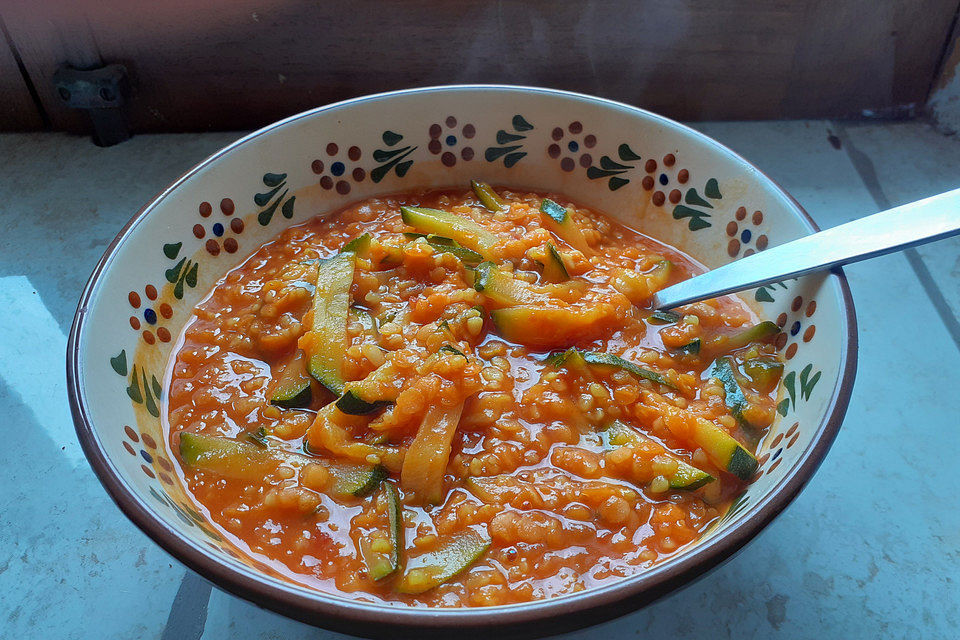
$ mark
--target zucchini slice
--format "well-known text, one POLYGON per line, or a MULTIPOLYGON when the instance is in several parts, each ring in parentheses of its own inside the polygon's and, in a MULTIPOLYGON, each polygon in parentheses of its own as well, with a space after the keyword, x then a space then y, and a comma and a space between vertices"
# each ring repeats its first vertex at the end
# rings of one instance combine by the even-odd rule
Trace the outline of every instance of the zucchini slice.
MULTIPOLYGON (((680 490, 693 490, 701 487, 715 480, 713 476, 688 463, 681 458, 664 447, 665 455, 677 462, 677 470, 667 478, 671 489, 680 490)), ((650 438, 620 421, 614 421, 603 432, 605 442, 611 447, 616 447, 638 445, 648 441, 653 442, 650 438)))
POLYGON ((512 342, 540 348, 550 348, 593 337, 605 330, 609 322, 604 310, 596 308, 583 309, 553 308, 541 306, 525 305, 505 308, 491 311, 490 316, 500 336, 512 342))
POLYGON ((407 450, 403 462, 400 478, 401 486, 405 492, 412 492, 417 502, 422 505, 439 504, 443 498, 443 480, 449 459, 453 437, 456 431, 463 408, 463 403, 450 407, 435 405, 428 410, 413 440, 407 450))
POLYGON ((651 324, 659 325, 674 324, 680 321, 682 318, 681 314, 672 311, 664 310, 657 310, 647 317, 646 321, 651 324))
POLYGON ((399 495, 396 488, 389 482, 384 482, 383 489, 386 501, 387 522, 386 530, 381 534, 363 538, 360 543, 361 554, 367 566, 369 576, 376 582, 394 574, 400 567, 403 544, 403 525, 399 495))
POLYGON ((437 549, 408 560, 405 573, 397 586, 397 592, 408 594, 421 594, 458 575, 479 559, 488 548, 492 542, 486 532, 480 533, 473 530, 468 530, 441 541, 437 549))
POLYGON ((678 348, 677 351, 682 354, 693 355, 698 355, 701 349, 702 342, 700 338, 696 338, 678 348))
POLYGON ((563 258, 552 242, 547 242, 547 256, 543 271, 543 276, 548 282, 557 283, 566 281, 570 279, 563 258))
POLYGON ((533 305, 545 303, 546 294, 537 291, 533 286, 514 277, 510 274, 498 268, 491 262, 481 262, 473 272, 473 285, 476 290, 484 293, 489 298, 500 305, 511 306, 526 304, 533 305))
POLYGON ((423 233, 433 234, 452 239, 461 245, 475 251, 488 259, 492 256, 491 250, 499 241, 498 237, 487 229, 468 218, 446 211, 428 208, 401 206, 401 215, 403 222, 423 233))
POLYGON ((350 302, 350 289, 353 283, 355 257, 352 252, 338 254, 319 266, 313 308, 313 324, 311 330, 302 337, 300 346, 308 356, 308 370, 315 379, 336 395, 342 394, 344 384, 342 369, 344 353, 346 347, 346 325, 350 302))
POLYGON ((395 376, 395 368, 388 362, 379 367, 362 380, 346 383, 344 392, 336 402, 336 408, 343 413, 351 415, 367 415, 385 407, 396 401, 398 390, 390 384, 395 376))
POLYGON ((734 438, 725 431, 710 421, 698 417, 692 435, 695 442, 717 466, 731 473, 744 481, 749 481, 753 476, 758 466, 758 460, 734 438))
POLYGON ((311 378, 307 371, 307 359, 303 351, 298 349, 293 357, 282 370, 273 389, 270 399, 271 404, 285 408, 301 408, 309 406, 312 399, 311 378))
POLYGON ((362 256, 366 256, 371 244, 371 237, 369 233, 365 233, 344 244, 339 253, 353 253, 362 256))
POLYGON ((583 351, 575 348, 571 348, 563 352, 552 354, 545 359, 547 363, 557 367, 565 366, 571 362, 571 358, 579 358, 588 365, 618 368, 638 377, 660 384, 672 389, 677 389, 676 385, 660 373, 641 367, 619 356, 601 352, 583 351))
POLYGON ((568 209, 549 199, 544 199, 541 204, 541 219, 545 227, 563 240, 572 247, 584 253, 590 253, 590 248, 583 235, 581 230, 575 223, 568 209))
POLYGON ((714 339, 719 346, 724 349, 731 350, 744 347, 754 342, 764 342, 780 333, 780 328, 776 323, 769 321, 764 321, 753 326, 727 337, 726 340, 721 339, 714 339))
POLYGON ((734 371, 734 365, 729 357, 716 358, 708 374, 722 383, 725 393, 725 403, 731 414, 741 427, 748 423, 743 416, 743 412, 748 403, 734 371))
POLYGON ((476 180, 472 180, 471 185, 473 192, 484 207, 490 211, 495 213, 504 210, 508 205, 503 201, 490 185, 476 180))
POLYGON ((334 479, 332 494, 341 497, 366 495, 376 489, 388 473, 382 466, 360 465, 322 459, 277 449, 263 448, 244 442, 229 438, 181 432, 179 450, 181 459, 187 466, 237 480, 259 483, 282 464, 298 469, 310 463, 316 463, 324 466, 334 479))
POLYGON ((746 359, 743 364, 743 370, 750 378, 755 388, 762 393, 768 393, 774 390, 777 386, 784 370, 784 363, 771 356, 760 356, 746 359))
POLYGON ((463 262, 466 266, 475 266, 484 260, 483 256, 477 252, 460 245, 460 244, 450 238, 433 234, 428 234, 405 232, 404 236, 412 240, 424 237, 429 245, 439 252, 451 253, 463 262))
POLYGON ((352 306, 349 312, 363 326, 364 334, 372 338, 374 342, 379 344, 380 340, 380 335, 376 320, 372 314, 364 308, 352 306))

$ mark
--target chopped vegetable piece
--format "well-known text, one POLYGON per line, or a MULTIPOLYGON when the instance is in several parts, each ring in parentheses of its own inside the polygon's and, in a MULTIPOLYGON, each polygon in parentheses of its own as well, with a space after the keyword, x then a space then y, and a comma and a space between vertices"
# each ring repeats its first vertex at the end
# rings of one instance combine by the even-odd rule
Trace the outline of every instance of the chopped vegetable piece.
POLYGON ((559 354, 551 354, 546 361, 554 366, 565 366, 571 357, 578 356, 588 365, 613 367, 621 369, 640 378, 646 379, 676 390, 676 385, 660 373, 643 368, 619 356, 605 353, 579 350, 572 348, 559 354))
POLYGON ((749 481, 753 476, 758 466, 758 462, 754 456, 734 438, 712 422, 698 417, 696 421, 693 437, 696 442, 714 464, 745 481, 749 481))
POLYGON ((701 338, 695 338, 686 344, 678 348, 677 351, 683 354, 694 355, 699 354, 701 347, 701 338))
POLYGON ((401 215, 404 223, 415 228, 424 233, 438 235, 452 239, 461 245, 477 252, 488 259, 492 257, 491 249, 499 242, 498 237, 492 232, 468 218, 452 213, 436 209, 402 206, 401 215))
POLYGON ((642 274, 647 280, 648 289, 651 294, 664 288, 668 285, 670 277, 674 274, 674 264, 669 260, 664 259, 657 262, 653 269, 642 274))
POLYGON ((391 383, 397 373, 391 363, 387 362, 379 367, 362 380, 346 383, 344 392, 336 402, 336 408, 347 415, 366 415, 382 409, 396 401, 398 390, 391 383))
POLYGON ((443 479, 451 451, 451 445, 463 408, 463 403, 453 406, 433 405, 427 412, 418 430, 405 455, 401 472, 401 486, 405 492, 412 492, 416 501, 424 505, 441 503, 443 496, 443 479))
POLYGON ((300 408, 309 406, 312 399, 311 382, 307 369, 307 359, 303 351, 298 349, 293 357, 282 370, 274 386, 270 400, 271 404, 286 408, 300 408))
POLYGON ((300 340, 300 346, 308 356, 308 370, 315 379, 337 395, 342 393, 344 383, 342 369, 344 354, 346 347, 346 324, 354 272, 354 254, 349 252, 338 254, 319 267, 313 307, 313 326, 300 340))
POLYGON ((408 238, 414 239, 424 238, 430 246, 439 252, 451 253, 463 262, 466 266, 474 266, 483 261, 483 256, 477 252, 460 245, 460 244, 449 238, 432 234, 412 233, 408 232, 403 234, 408 238))
POLYGON ((743 411, 747 406, 747 400, 736 377, 733 363, 729 357, 716 358, 708 374, 722 383, 725 393, 725 403, 731 414, 741 426, 747 423, 743 415, 743 411))
POLYGON ((364 333, 372 338, 375 342, 380 343, 380 336, 376 320, 370 312, 363 308, 354 306, 350 308, 350 313, 360 322, 364 329, 364 333))
MULTIPOLYGON (((677 462, 677 470, 667 477, 670 489, 683 490, 693 490, 715 480, 713 476, 695 467, 664 447, 664 454, 677 462)), ((604 430, 605 440, 609 446, 615 447, 639 445, 648 442, 655 442, 650 438, 620 421, 615 421, 604 430)))
POLYGON ((492 542, 486 532, 480 533, 473 530, 469 530, 440 541, 438 549, 408 560, 405 573, 397 586, 397 592, 409 594, 419 594, 430 590, 464 571, 481 557, 492 542))
POLYGON ((282 464, 296 468, 312 463, 323 465, 334 479, 332 491, 335 496, 361 496, 373 491, 386 476, 386 471, 382 466, 360 465, 322 459, 273 448, 264 448, 234 439, 181 432, 179 451, 184 464, 194 468, 239 480, 258 483, 273 472, 282 464))
POLYGON ((266 440, 267 432, 264 426, 260 426, 255 431, 247 432, 243 436, 254 445, 264 449, 268 447, 268 441, 266 440))
POLYGON ((403 545, 403 525, 399 495, 395 487, 389 482, 384 482, 383 491, 386 502, 387 523, 383 535, 363 538, 361 542, 361 553, 366 564, 370 578, 377 582, 393 574, 400 568, 403 545))
POLYGON ((775 389, 782 375, 784 367, 783 363, 772 356, 758 356, 744 361, 742 369, 750 378, 757 391, 761 393, 770 393, 775 389))
POLYGON ((569 298, 582 292, 585 288, 586 283, 582 281, 571 281, 559 284, 535 285, 526 282, 515 277, 510 273, 499 268, 491 262, 482 262, 472 273, 473 285, 476 290, 484 293, 487 298, 500 305, 508 306, 525 305, 543 305, 558 296, 569 298))
POLYGON ((590 252, 590 248, 581 230, 573 220, 568 209, 549 199, 544 199, 541 204, 540 210, 542 214, 541 218, 546 228, 554 233, 572 247, 584 253, 590 252))
POLYGON ((506 204, 488 184, 472 180, 471 185, 473 192, 484 207, 490 211, 495 213, 507 208, 506 204))
POLYGON ((467 359, 467 357, 465 354, 454 347, 448 344, 443 344, 437 351, 441 353, 445 352, 455 354, 467 359))
POLYGON ((656 310, 647 318, 647 322, 651 324, 673 324, 680 321, 682 317, 681 315, 675 312, 666 310, 656 310))
POLYGON ((557 283, 567 281, 570 277, 567 271, 563 258, 552 242, 547 242, 547 257, 543 271, 543 277, 550 282, 557 283))
POLYGON ((613 321, 604 309, 596 307, 574 309, 524 305, 495 310, 490 312, 491 319, 502 337, 513 342, 535 347, 550 348, 592 338, 602 333, 613 321))
POLYGON ((723 348, 732 350, 744 347, 754 342, 761 342, 775 336, 780 332, 780 328, 776 323, 769 321, 764 321, 747 329, 727 337, 725 341, 716 341, 723 348))
POLYGON ((370 247, 371 241, 371 237, 369 233, 365 233, 353 239, 344 244, 339 253, 353 253, 357 255, 365 256, 370 247))

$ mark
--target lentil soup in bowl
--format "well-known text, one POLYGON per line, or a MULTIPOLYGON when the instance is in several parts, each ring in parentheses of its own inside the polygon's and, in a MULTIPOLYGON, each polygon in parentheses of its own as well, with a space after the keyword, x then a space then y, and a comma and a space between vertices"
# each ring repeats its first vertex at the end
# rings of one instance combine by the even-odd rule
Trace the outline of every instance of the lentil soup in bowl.
POLYGON ((811 276, 665 312, 651 312, 650 297, 668 284, 816 230, 797 203, 745 160, 691 129, 639 109, 578 94, 520 87, 466 86, 420 89, 360 98, 300 114, 249 135, 197 166, 148 204, 113 241, 85 289, 71 333, 67 367, 71 406, 83 448, 109 493, 132 520, 179 560, 225 589, 293 617, 340 631, 376 636, 434 634, 456 629, 539 635, 583 626, 634 610, 701 574, 736 552, 794 498, 824 457, 845 413, 856 366, 856 321, 843 273, 811 276))

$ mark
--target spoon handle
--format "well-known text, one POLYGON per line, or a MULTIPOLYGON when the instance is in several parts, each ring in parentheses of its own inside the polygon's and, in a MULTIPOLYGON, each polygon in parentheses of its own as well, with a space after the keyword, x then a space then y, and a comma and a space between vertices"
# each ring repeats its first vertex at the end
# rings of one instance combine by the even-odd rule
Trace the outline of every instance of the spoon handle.
POLYGON ((668 309, 697 301, 720 296, 874 257, 952 236, 960 233, 960 188, 890 209, 759 252, 663 289, 653 299, 654 309, 668 309))

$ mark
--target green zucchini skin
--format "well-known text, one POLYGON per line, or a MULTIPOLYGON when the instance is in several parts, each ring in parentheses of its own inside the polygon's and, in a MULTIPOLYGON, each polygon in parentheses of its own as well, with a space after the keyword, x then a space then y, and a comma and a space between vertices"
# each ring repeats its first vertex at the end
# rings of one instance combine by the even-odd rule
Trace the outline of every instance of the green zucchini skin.
POLYGON ((316 380, 336 395, 341 395, 345 384, 342 375, 343 356, 346 346, 346 326, 350 303, 350 289, 352 285, 355 266, 355 255, 351 252, 345 252, 334 256, 319 266, 313 309, 314 313, 312 332, 318 336, 308 354, 308 371, 316 380))
POLYGON ((730 336, 727 345, 729 349, 735 349, 744 347, 754 342, 761 342, 775 336, 780 332, 780 328, 776 323, 769 321, 763 321, 747 329, 730 336))
POLYGON ((383 482, 383 489, 387 502, 387 513, 388 519, 387 534, 391 547, 391 551, 387 553, 372 551, 369 539, 364 539, 361 543, 361 550, 371 579, 379 581, 394 575, 399 569, 402 563, 403 535, 404 528, 402 518, 400 498, 397 489, 389 482, 383 482))
POLYGON ((547 261, 544 265, 543 274, 544 278, 550 282, 555 283, 563 282, 570 279, 566 266, 561 255, 552 242, 547 242, 547 249, 548 252, 547 261))
POLYGON ((676 390, 676 385, 660 373, 641 367, 619 356, 601 352, 585 351, 574 348, 570 348, 566 351, 550 354, 544 361, 552 366, 559 367, 573 364, 573 358, 579 358, 581 362, 590 365, 613 367, 621 369, 640 378, 652 381, 676 390))
MULTIPOLYGON (((670 488, 676 490, 695 490, 715 480, 712 475, 697 468, 671 452, 667 450, 665 454, 677 462, 677 470, 667 478, 670 488)), ((616 447, 634 444, 639 444, 650 439, 645 435, 618 420, 605 427, 603 432, 605 441, 610 447, 616 447)))
POLYGON ((491 212, 495 213, 504 210, 508 205, 504 202, 489 184, 475 180, 471 180, 471 187, 474 193, 483 206, 491 212))
POLYGON ((337 399, 336 404, 337 409, 343 413, 351 415, 367 415, 378 411, 394 403, 390 400, 377 400, 370 402, 364 400, 353 390, 347 390, 337 399))
POLYGON ((335 495, 361 497, 375 490, 387 476, 387 470, 381 465, 361 465, 313 457, 276 448, 258 446, 251 443, 224 437, 181 432, 179 450, 181 459, 188 467, 243 481, 258 483, 282 464, 300 468, 312 462, 325 466, 334 479, 332 490, 335 495))
POLYGON ((450 239, 488 259, 492 257, 491 249, 499 242, 499 238, 487 229, 468 218, 449 212, 436 209, 417 207, 401 206, 401 217, 404 223, 416 229, 420 232, 445 237, 450 239))
POLYGON ((306 369, 306 356, 301 352, 297 352, 293 359, 288 363, 281 374, 270 398, 270 404, 290 409, 309 407, 312 400, 312 390, 310 382, 310 376, 306 369))
POLYGON ((428 244, 438 252, 443 253, 451 253, 463 262, 466 266, 475 266, 484 260, 483 256, 479 253, 461 245, 452 239, 446 237, 433 234, 428 234, 409 232, 405 232, 404 236, 412 240, 424 238, 428 244))
POLYGON ((674 324, 680 321, 682 317, 681 315, 675 312, 667 310, 656 310, 646 319, 648 323, 659 325, 674 324))
POLYGON ((493 542, 487 533, 469 530, 441 541, 438 549, 408 560, 405 572, 396 588, 399 593, 414 594, 423 593, 445 582, 466 570, 483 555, 493 542))

